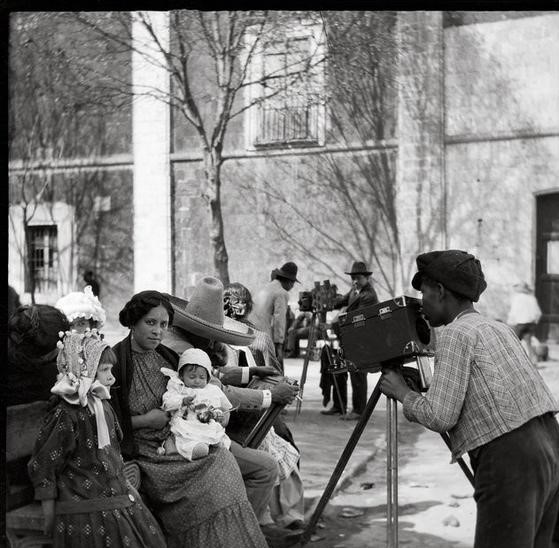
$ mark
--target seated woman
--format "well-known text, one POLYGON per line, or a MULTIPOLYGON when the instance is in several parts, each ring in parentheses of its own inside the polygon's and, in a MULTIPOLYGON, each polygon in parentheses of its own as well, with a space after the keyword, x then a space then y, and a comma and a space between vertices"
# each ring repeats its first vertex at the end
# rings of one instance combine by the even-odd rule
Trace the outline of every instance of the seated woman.
POLYGON ((48 305, 30 305, 19 307, 10 318, 8 324, 8 362, 6 374, 2 380, 2 401, 7 405, 14 405, 28 403, 37 400, 49 400, 51 394, 50 389, 55 383, 58 371, 56 361, 58 352, 57 343, 59 339, 58 332, 67 330, 69 326, 68 321, 63 313, 55 307, 48 305))
MULTIPOLYGON (((303 526, 304 514, 304 498, 303 483, 298 469, 299 453, 291 432, 283 420, 278 416, 259 448, 271 454, 278 463, 279 470, 278 483, 275 485, 269 507, 268 519, 272 519, 279 526, 295 529, 303 526)), ((280 366, 275 354, 273 341, 267 333, 257 330, 253 324, 247 319, 252 309, 252 299, 250 291, 242 284, 236 282, 230 284, 224 291, 224 310, 227 316, 250 326, 255 332, 255 340, 248 348, 254 356, 255 364, 264 370, 272 367, 276 374, 281 372, 280 366)), ((254 415, 244 414, 241 410, 233 418, 234 422, 241 423, 254 424, 254 415)), ((248 386, 262 388, 266 386, 266 381, 255 378, 248 386)))
POLYGON ((100 330, 106 319, 106 314, 98 298, 93 294, 91 286, 86 286, 82 292, 72 292, 62 297, 57 301, 55 306, 65 314, 70 324, 70 329, 82 334, 88 329, 95 329, 100 330))
POLYGON ((119 417, 124 434, 121 446, 123 456, 137 460, 142 473, 142 491, 163 528, 170 548, 266 548, 266 543, 248 500, 239 469, 232 454, 223 447, 212 447, 207 456, 199 460, 187 461, 179 454, 159 454, 158 449, 169 434, 169 415, 160 408, 168 379, 161 371, 161 367, 177 369, 178 355, 161 343, 167 329, 172 324, 174 312, 167 298, 157 291, 143 291, 133 296, 120 313, 119 318, 122 325, 130 329, 130 335, 113 347, 119 361, 114 370, 116 380, 111 401, 119 417))

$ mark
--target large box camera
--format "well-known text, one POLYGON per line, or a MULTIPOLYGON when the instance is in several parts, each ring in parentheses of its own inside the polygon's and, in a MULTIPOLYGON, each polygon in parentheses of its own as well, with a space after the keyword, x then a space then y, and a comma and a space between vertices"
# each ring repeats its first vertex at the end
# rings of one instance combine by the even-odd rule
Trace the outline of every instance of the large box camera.
POLYGON ((343 350, 343 357, 354 364, 357 369, 366 370, 372 372, 380 371, 383 364, 398 361, 402 362, 426 352, 426 348, 430 341, 430 329, 428 324, 421 313, 421 300, 412 297, 402 296, 384 302, 344 313, 339 316, 340 337, 343 350))

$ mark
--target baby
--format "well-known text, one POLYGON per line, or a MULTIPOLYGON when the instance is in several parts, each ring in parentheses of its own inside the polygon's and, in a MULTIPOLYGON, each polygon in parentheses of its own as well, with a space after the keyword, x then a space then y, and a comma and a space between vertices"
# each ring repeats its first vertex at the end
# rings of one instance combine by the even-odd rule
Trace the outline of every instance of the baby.
POLYGON ((162 409, 173 413, 170 423, 171 434, 159 449, 159 454, 169 454, 178 453, 188 460, 196 460, 209 454, 209 445, 222 445, 228 449, 231 443, 224 429, 228 422, 231 404, 223 392, 217 386, 208 383, 213 372, 209 356, 203 350, 191 348, 186 350, 180 357, 177 372, 168 368, 161 368, 161 372, 170 377, 163 398, 162 409))

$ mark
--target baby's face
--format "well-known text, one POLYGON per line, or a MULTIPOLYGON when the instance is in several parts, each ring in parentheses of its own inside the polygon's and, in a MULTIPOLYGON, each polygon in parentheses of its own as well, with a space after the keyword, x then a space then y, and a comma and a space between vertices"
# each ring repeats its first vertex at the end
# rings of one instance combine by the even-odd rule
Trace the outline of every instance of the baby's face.
POLYGON ((186 387, 193 388, 204 388, 207 383, 207 371, 203 367, 196 365, 185 365, 181 372, 183 382, 186 387))
POLYGON ((100 363, 97 370, 96 378, 100 383, 109 388, 113 385, 115 381, 115 377, 113 376, 112 371, 113 365, 109 363, 100 363))

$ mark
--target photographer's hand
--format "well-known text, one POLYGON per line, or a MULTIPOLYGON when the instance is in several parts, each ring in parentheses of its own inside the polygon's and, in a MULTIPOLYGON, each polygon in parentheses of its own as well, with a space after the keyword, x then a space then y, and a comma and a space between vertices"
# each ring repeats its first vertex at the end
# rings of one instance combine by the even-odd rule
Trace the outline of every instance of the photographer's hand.
POLYGON ((404 379, 404 378, 401 372, 393 369, 383 369, 381 378, 380 379, 380 389, 382 393, 391 398, 394 398, 402 403, 407 393, 411 391, 404 379))

